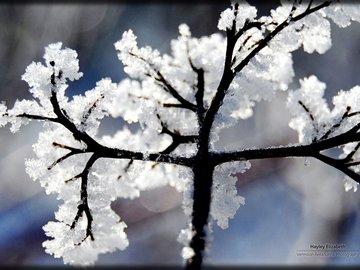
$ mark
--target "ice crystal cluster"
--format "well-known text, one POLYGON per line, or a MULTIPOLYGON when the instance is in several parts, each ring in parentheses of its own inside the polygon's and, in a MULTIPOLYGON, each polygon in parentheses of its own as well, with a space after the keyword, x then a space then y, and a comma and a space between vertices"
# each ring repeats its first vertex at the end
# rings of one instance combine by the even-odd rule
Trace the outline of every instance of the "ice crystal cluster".
MULTIPOLYGON (((240 120, 251 117, 257 101, 274 99, 277 91, 287 91, 289 95, 287 105, 293 117, 288 125, 298 132, 300 145, 310 144, 342 134, 360 122, 360 112, 359 86, 346 90, 342 90, 332 99, 332 110, 324 98, 326 84, 313 76, 300 79, 300 89, 288 89, 294 77, 292 52, 301 48, 308 53, 325 53, 331 46, 330 20, 340 27, 346 27, 353 21, 360 21, 360 6, 334 4, 302 16, 309 10, 311 2, 295 3, 284 1, 267 16, 258 17, 256 8, 243 1, 232 3, 231 7, 221 13, 217 28, 222 32, 198 38, 192 36, 189 28, 186 24, 179 25, 179 37, 171 41, 171 52, 165 55, 148 46, 140 47, 132 30, 126 31, 114 46, 129 78, 115 83, 109 78, 101 79, 93 89, 72 97, 65 95, 70 82, 82 78, 76 52, 56 42, 45 47, 44 62, 33 62, 27 67, 22 79, 28 83, 33 99, 17 101, 11 109, 0 103, 0 126, 9 125, 12 132, 34 120, 44 121, 43 130, 33 147, 36 157, 26 160, 26 170, 30 177, 39 182, 48 194, 56 194, 62 203, 55 215, 56 221, 51 221, 43 227, 49 239, 43 245, 47 252, 63 259, 65 264, 82 265, 93 265, 99 254, 126 248, 129 243, 125 231, 127 225, 109 206, 117 198, 135 198, 141 195, 141 191, 167 185, 171 185, 184 194, 183 208, 191 223, 193 196, 193 175, 191 169, 178 164, 170 164, 150 159, 152 153, 166 153, 175 156, 190 157, 196 154, 197 148, 196 140, 170 147, 177 135, 190 137, 199 134, 199 121, 191 106, 197 102, 195 87, 199 84, 198 70, 204 70, 203 107, 209 108, 218 88, 226 63, 236 73, 215 118, 211 131, 209 149, 215 152, 220 131, 233 125, 240 120), (139 123, 140 129, 134 132, 125 126, 111 136, 97 136, 101 119, 108 116, 124 119, 127 123, 139 123), (97 158, 96 153, 99 144, 105 149, 121 149, 122 153, 132 152, 135 158, 97 158), (223 33, 244 31, 235 44, 231 62, 226 62, 227 39, 223 33), (252 54, 269 35, 276 32, 264 47, 252 54), (278 25, 289 23, 279 32, 278 25)), ((250 168, 250 161, 240 160, 217 165, 214 171, 211 198, 210 220, 222 228, 228 228, 228 221, 246 201, 237 193, 235 173, 243 173, 250 168)), ((184 242, 183 256, 190 259, 195 253, 188 245, 193 236, 192 225, 179 235, 179 241, 184 242)), ((357 158, 357 143, 342 145, 343 152, 340 158, 357 158)), ((345 189, 357 189, 357 183, 346 175, 345 189)), ((355 172, 360 171, 360 164, 353 167, 355 172)))

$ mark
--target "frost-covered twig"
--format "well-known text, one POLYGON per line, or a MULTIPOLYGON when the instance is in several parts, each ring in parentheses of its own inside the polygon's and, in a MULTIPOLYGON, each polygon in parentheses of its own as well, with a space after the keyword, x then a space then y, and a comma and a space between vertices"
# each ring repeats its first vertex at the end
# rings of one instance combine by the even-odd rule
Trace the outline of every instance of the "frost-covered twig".
POLYGON ((70 152, 59 158, 51 164, 48 168, 48 170, 50 170, 57 164, 74 155, 82 153, 85 153, 86 151, 82 149, 79 149, 71 147, 54 142, 53 144, 54 146, 69 150, 70 150, 70 152))
MULTIPOLYGON (((85 213, 87 220, 86 233, 85 237, 82 241, 82 242, 86 240, 87 236, 88 237, 93 241, 95 240, 93 234, 92 230, 92 226, 93 218, 91 214, 91 211, 88 204, 88 193, 87 189, 88 183, 88 175, 92 166, 98 158, 95 154, 93 154, 86 164, 85 168, 84 169, 80 175, 81 179, 81 189, 80 193, 81 197, 80 203, 78 206, 78 210, 73 222, 69 228, 74 229, 76 224, 81 216, 85 213)), ((80 244, 82 243, 77 243, 80 244)))
POLYGON ((204 69, 195 67, 195 66, 192 61, 190 56, 189 55, 188 60, 190 65, 193 71, 196 73, 197 77, 196 92, 195 96, 197 109, 198 118, 201 119, 203 118, 203 115, 206 109, 204 107, 204 93, 205 89, 204 74, 204 69))
MULTIPOLYGON (((29 119, 32 120, 38 120, 54 122, 58 122, 58 119, 57 118, 53 118, 39 115, 35 115, 26 113, 23 113, 16 116, 16 117, 29 119)), ((5 115, 7 115, 6 113, 5 115)))
POLYGON ((154 79, 162 84, 165 90, 170 93, 173 97, 179 101, 181 105, 180 107, 183 108, 185 108, 195 112, 196 110, 196 106, 190 102, 180 95, 178 91, 168 82, 160 71, 156 71, 157 77, 154 78, 154 79))
POLYGON ((82 118, 81 125, 85 125, 87 120, 88 119, 92 112, 96 107, 100 100, 104 98, 104 95, 101 95, 98 99, 93 102, 93 103, 87 111, 83 116, 82 118))
POLYGON ((139 59, 144 62, 144 63, 149 65, 155 75, 153 74, 148 73, 144 74, 155 79, 162 86, 165 91, 171 94, 174 98, 180 102, 179 106, 177 107, 184 108, 185 108, 195 112, 196 110, 196 106, 187 100, 182 96, 179 93, 164 76, 161 71, 157 69, 154 65, 142 57, 138 55, 131 51, 128 54, 139 59))
POLYGON ((158 118, 161 124, 162 130, 161 128, 160 134, 166 134, 170 136, 171 136, 172 140, 171 144, 164 150, 159 153, 163 154, 168 154, 175 150, 179 145, 189 143, 196 143, 198 139, 199 138, 195 135, 181 135, 178 130, 171 131, 167 126, 161 119, 160 115, 158 114, 157 113, 157 118, 158 118))

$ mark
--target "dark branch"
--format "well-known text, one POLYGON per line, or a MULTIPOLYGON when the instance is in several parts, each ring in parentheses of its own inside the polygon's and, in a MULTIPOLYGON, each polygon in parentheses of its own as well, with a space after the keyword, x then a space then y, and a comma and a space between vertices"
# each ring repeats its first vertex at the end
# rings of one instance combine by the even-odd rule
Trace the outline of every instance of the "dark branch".
POLYGON ((345 120, 349 118, 354 116, 359 115, 360 112, 359 111, 351 113, 349 113, 351 109, 351 108, 349 105, 346 109, 346 110, 339 121, 332 126, 320 139, 321 140, 328 138, 330 134, 336 130, 338 128, 339 128, 344 121, 345 120))
POLYGON ((349 113, 348 116, 349 117, 355 116, 360 114, 360 111, 355 111, 357 112, 349 113))
POLYGON ((95 162, 98 158, 99 157, 94 154, 93 154, 88 161, 82 173, 81 174, 81 189, 80 196, 81 194, 80 203, 78 206, 78 210, 73 222, 69 228, 74 229, 80 217, 85 213, 87 220, 86 234, 84 240, 83 238, 82 242, 89 237, 93 242, 94 238, 92 231, 92 224, 93 218, 90 211, 88 203, 88 195, 87 191, 88 175, 91 168, 95 162))
POLYGON ((311 6, 313 2, 314 1, 310 1, 310 2, 305 12, 296 16, 291 19, 292 22, 298 21, 310 14, 315 12, 321 9, 330 5, 333 1, 334 0, 329 0, 331 1, 324 1, 323 3, 316 6, 312 8, 311 7, 311 6))
POLYGON ((314 117, 313 115, 310 111, 304 104, 302 101, 298 101, 298 102, 302 107, 308 114, 310 118, 314 125, 315 121, 314 117))
POLYGON ((243 27, 239 32, 235 34, 235 38, 238 39, 247 31, 253 28, 257 28, 257 29, 261 30, 261 28, 263 24, 264 23, 256 21, 252 22, 246 21, 243 27))
POLYGON ((360 183, 360 175, 349 168, 349 166, 340 160, 329 157, 319 153, 314 156, 314 157, 323 162, 341 171, 348 176, 358 183, 360 183))
POLYGON ((82 153, 86 153, 86 150, 82 149, 79 149, 75 148, 65 145, 54 142, 53 141, 53 146, 65 149, 70 150, 70 152, 63 156, 58 159, 51 164, 48 168, 48 170, 50 170, 57 164, 74 155, 82 153))
POLYGON ((97 106, 97 104, 98 104, 100 100, 104 98, 104 97, 103 93, 91 106, 88 110, 83 116, 81 123, 82 127, 83 126, 85 125, 87 120, 93 111, 97 106))
POLYGON ((155 80, 159 82, 164 86, 164 90, 169 93, 182 104, 183 108, 189 109, 190 110, 196 112, 197 109, 195 105, 188 101, 180 95, 176 89, 166 80, 160 71, 157 71, 157 73, 158 77, 155 77, 155 80))
POLYGON ((205 88, 204 75, 204 71, 202 68, 198 68, 194 66, 190 57, 188 57, 189 62, 192 69, 197 75, 197 86, 196 84, 197 91, 195 95, 196 102, 198 118, 201 120, 203 119, 203 115, 205 111, 204 104, 204 96, 205 88))
POLYGON ((360 164, 360 161, 355 161, 357 162, 352 162, 346 163, 346 166, 351 167, 352 166, 356 166, 360 164))
POLYGON ((75 180, 80 178, 82 175, 82 173, 79 174, 67 180, 65 180, 65 183, 67 183, 75 180))
POLYGON ((351 109, 352 108, 348 106, 346 109, 346 110, 341 119, 330 128, 320 139, 321 140, 328 138, 328 137, 336 128, 340 127, 340 126, 345 119, 349 117, 349 112, 351 109))
POLYGON ((136 152, 127 150, 111 148, 102 145, 97 142, 86 133, 86 132, 78 130, 78 129, 74 123, 72 123, 70 119, 64 115, 58 103, 55 91, 52 91, 52 95, 50 99, 52 105, 55 113, 58 117, 58 123, 62 125, 70 131, 73 135, 75 139, 82 141, 87 145, 86 152, 93 152, 97 154, 98 158, 130 159, 136 160, 147 161, 152 161, 168 163, 186 166, 191 166, 192 162, 192 158, 182 157, 168 154, 164 153, 159 153, 145 154, 140 152, 136 152))
POLYGON ((161 104, 164 106, 162 107, 173 108, 184 108, 184 105, 182 104, 166 103, 161 104))
MULTIPOLYGON (((57 118, 53 118, 44 116, 28 114, 27 113, 23 113, 23 114, 16 115, 16 117, 21 117, 33 120, 38 120, 54 122, 58 122, 58 119, 57 118)), ((6 113, 5 115, 7 115, 6 113)))
MULTIPOLYGON (((127 173, 134 161, 132 158, 125 167, 124 170, 125 173, 127 173)), ((119 175, 117 179, 118 180, 120 180, 122 177, 122 175, 119 175)))
POLYGON ((76 126, 63 112, 58 102, 56 92, 56 85, 57 84, 53 85, 52 94, 50 98, 51 103, 53 107, 54 112, 58 118, 58 123, 62 125, 72 133, 75 139, 82 141, 87 145, 86 152, 91 152, 96 153, 98 158, 130 159, 136 160, 161 162, 174 164, 186 166, 192 166, 192 158, 184 157, 162 153, 158 153, 146 154, 140 152, 136 152, 127 150, 111 148, 102 145, 97 142, 85 132, 79 130, 76 126))
POLYGON ((158 118, 162 127, 162 129, 159 134, 166 134, 172 137, 172 143, 164 150, 159 153, 164 154, 169 154, 177 148, 180 144, 191 143, 196 143, 198 139, 198 136, 192 135, 181 135, 177 130, 173 131, 169 130, 166 124, 161 119, 160 115, 158 114, 157 113, 157 118, 158 118))
POLYGON ((210 130, 214 121, 216 115, 222 103, 228 89, 232 81, 236 74, 240 72, 262 49, 266 47, 273 38, 284 29, 292 22, 298 21, 307 15, 308 15, 327 6, 332 2, 327 1, 317 6, 312 8, 309 6, 307 10, 301 14, 293 17, 294 7, 290 13, 288 19, 283 22, 276 27, 273 31, 266 35, 259 45, 252 50, 232 71, 231 66, 234 48, 237 38, 236 33, 235 20, 231 29, 227 29, 226 33, 227 37, 227 45, 225 59, 224 71, 215 95, 208 110, 207 110, 204 122, 202 133, 204 134, 199 136, 210 136, 210 130))
POLYGON ((241 71, 250 61, 253 57, 259 53, 263 48, 267 46, 272 39, 279 33, 288 26, 291 22, 295 22, 300 20, 308 15, 317 11, 331 4, 331 1, 326 1, 313 8, 312 9, 309 5, 305 12, 302 13, 294 17, 293 18, 293 14, 295 10, 295 6, 294 5, 292 9, 287 20, 280 24, 261 41, 257 47, 246 56, 244 60, 242 60, 240 64, 234 69, 234 72, 237 73, 241 71))
POLYGON ((65 149, 72 151, 78 151, 85 152, 85 150, 84 149, 80 149, 69 146, 55 142, 53 142, 53 146, 65 149))
POLYGON ((129 52, 130 55, 139 59, 143 61, 151 67, 158 77, 153 76, 150 74, 144 74, 153 78, 160 83, 161 83, 165 91, 169 93, 183 105, 183 108, 189 109, 190 110, 196 112, 196 106, 181 96, 175 88, 168 82, 160 71, 156 69, 152 63, 150 63, 145 59, 139 56, 132 52, 129 52))
MULTIPOLYGON (((347 163, 349 163, 351 161, 358 150, 360 146, 360 143, 358 143, 353 150, 354 151, 351 151, 343 160, 342 158, 342 162, 347 163)), ((355 165, 352 162, 351 166, 355 165)))
POLYGON ((126 173, 130 168, 134 161, 132 158, 128 163, 126 167, 125 166, 124 170, 126 173))
POLYGON ((352 128, 346 132, 336 136, 320 141, 314 142, 310 144, 306 145, 287 146, 281 147, 276 147, 256 149, 247 149, 233 152, 213 153, 211 155, 213 160, 215 164, 219 164, 227 162, 236 161, 258 159, 278 158, 291 157, 315 157, 322 151, 333 148, 350 143, 360 141, 360 133, 356 133, 360 128, 360 123, 352 128))
MULTIPOLYGON (((88 148, 95 149, 101 148, 102 146, 98 143, 84 131, 80 131, 76 126, 69 118, 66 114, 63 109, 61 109, 57 99, 57 97, 55 89, 52 89, 52 94, 50 98, 51 104, 52 104, 54 113, 57 115, 57 122, 61 124, 71 132, 76 140, 79 140, 84 142, 87 144, 88 148)), ((56 85, 53 86, 56 87, 56 85)))
MULTIPOLYGON (((223 73, 219 84, 215 94, 206 113, 203 121, 199 121, 200 131, 199 129, 198 151, 194 159, 194 168, 193 166, 194 179, 192 225, 194 229, 194 235, 190 242, 190 246, 194 251, 195 255, 187 260, 186 269, 200 269, 202 263, 203 251, 205 247, 205 228, 208 223, 208 217, 211 201, 212 169, 218 164, 225 162, 258 158, 283 157, 287 157, 292 154, 297 155, 301 155, 297 148, 293 148, 281 149, 283 148, 271 149, 247 150, 231 153, 213 153, 209 152, 209 147, 210 133, 215 117, 236 74, 240 72, 270 41, 290 23, 294 10, 289 15, 288 19, 279 25, 261 41, 258 44, 233 70, 231 65, 235 62, 233 56, 235 46, 238 39, 251 25, 246 23, 241 31, 236 32, 236 20, 233 20, 232 28, 226 30, 227 41, 223 73), (205 177, 204 173, 210 171, 205 177), (291 152, 286 151, 291 149, 291 152)), ((235 19, 238 11, 238 5, 236 2, 233 7, 235 19)), ((311 147, 307 149, 310 156, 315 155, 311 147)), ((253 23, 252 27, 261 27, 261 24, 255 25, 253 23)), ((330 145, 331 141, 326 143, 330 145)))
POLYGON ((70 152, 65 155, 61 157, 55 161, 49 166, 48 165, 48 170, 50 170, 57 164, 72 156, 76 154, 77 153, 71 152, 70 152))
MULTIPOLYGON (((303 102, 299 100, 298 102, 306 112, 308 115, 317 134, 318 132, 318 130, 317 123, 312 113, 308 107, 307 109, 307 107, 303 102)), ((312 141, 315 142, 318 140, 315 135, 313 139, 312 137, 312 141)), ((325 138, 328 136, 324 137, 326 136, 323 137, 325 138)))
POLYGON ((321 154, 322 151, 350 143, 356 142, 360 142, 360 133, 358 133, 360 127, 360 123, 349 130, 339 135, 320 141, 316 141, 308 145, 303 145, 257 149, 251 149, 234 152, 224 153, 211 153, 211 158, 214 164, 220 164, 225 162, 258 159, 294 157, 313 157, 343 172, 357 182, 360 183, 360 174, 359 174, 348 167, 359 165, 358 161, 349 163, 360 147, 360 143, 358 143, 352 152, 342 159, 337 159, 321 154))

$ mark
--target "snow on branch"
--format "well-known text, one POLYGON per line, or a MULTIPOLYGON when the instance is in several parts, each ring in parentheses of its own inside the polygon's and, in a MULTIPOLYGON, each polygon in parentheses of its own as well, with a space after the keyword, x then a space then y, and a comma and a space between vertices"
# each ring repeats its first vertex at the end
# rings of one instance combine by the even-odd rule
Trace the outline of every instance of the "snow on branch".
POLYGON ((245 199, 237 193, 235 173, 244 173, 251 168, 250 160, 292 157, 313 157, 343 172, 345 190, 356 190, 360 180, 360 118, 359 85, 347 91, 341 90, 333 99, 332 111, 323 97, 327 85, 313 76, 300 80, 300 89, 288 90, 294 76, 292 52, 301 48, 308 53, 324 53, 331 47, 330 18, 340 27, 346 27, 353 21, 360 21, 360 9, 355 6, 341 5, 332 1, 302 1, 284 2, 267 16, 257 17, 257 9, 243 1, 236 1, 220 15, 218 29, 225 32, 225 36, 218 33, 198 38, 192 37, 189 27, 184 24, 179 26, 179 36, 171 42, 171 53, 164 55, 148 46, 138 48, 135 34, 129 29, 114 46, 129 78, 116 84, 109 78, 101 79, 94 88, 70 98, 65 94, 71 82, 82 77, 76 52, 57 43, 45 47, 44 63, 30 63, 22 77, 28 84, 33 99, 16 101, 12 109, 0 103, 0 126, 10 123, 12 133, 31 121, 39 121, 44 124, 37 143, 33 146, 36 158, 26 160, 26 170, 31 178, 38 181, 48 194, 54 193, 63 201, 55 215, 56 220, 44 226, 45 234, 51 238, 43 244, 47 252, 63 259, 66 264, 81 265, 93 265, 99 254, 126 248, 129 244, 125 232, 126 225, 109 205, 118 198, 137 198, 141 191, 170 184, 184 194, 183 207, 189 223, 179 238, 184 245, 183 253, 187 269, 201 269, 210 225, 214 221, 222 228, 226 228, 245 199), (299 143, 292 145, 222 151, 215 148, 220 132, 251 116, 258 101, 275 98, 277 91, 288 91, 287 106, 293 117, 288 125, 298 132, 299 143), (98 136, 101 119, 108 116, 121 118, 128 123, 139 123, 139 129, 132 132, 126 125, 111 136, 98 136), (337 158, 326 155, 326 149, 342 148, 342 154, 337 158))

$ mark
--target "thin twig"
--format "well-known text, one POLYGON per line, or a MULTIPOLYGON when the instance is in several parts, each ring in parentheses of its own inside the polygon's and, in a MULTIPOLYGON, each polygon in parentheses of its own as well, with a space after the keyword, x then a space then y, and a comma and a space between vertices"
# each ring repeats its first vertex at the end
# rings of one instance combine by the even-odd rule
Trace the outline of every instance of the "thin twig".
POLYGON ((93 219, 88 203, 88 195, 87 191, 88 175, 91 168, 95 162, 98 158, 94 153, 90 158, 86 164, 84 169, 81 174, 81 180, 80 203, 78 206, 78 210, 76 215, 70 227, 72 229, 74 229, 80 217, 85 213, 87 220, 86 234, 84 240, 83 238, 82 242, 85 241, 89 236, 92 241, 96 240, 95 239, 92 230, 92 223, 93 219))
POLYGON ((105 97, 104 96, 102 93, 101 96, 96 100, 95 100, 88 110, 83 116, 81 123, 82 127, 83 126, 87 123, 86 122, 93 111, 97 106, 97 105, 100 101, 101 100, 105 97))
POLYGON ((132 52, 129 52, 129 55, 135 57, 149 65, 149 67, 153 69, 153 72, 157 75, 155 76, 151 75, 153 74, 146 73, 145 75, 155 79, 158 82, 162 84, 164 90, 169 93, 183 105, 183 108, 185 108, 195 112, 196 110, 196 106, 190 102, 180 95, 178 91, 167 81, 161 72, 161 71, 156 69, 152 63, 150 63, 145 59, 132 52))
MULTIPOLYGON (((55 118, 43 116, 30 114, 24 113, 20 114, 15 116, 18 117, 26 118, 32 120, 38 120, 54 122, 58 122, 58 118, 55 118)), ((9 114, 4 114, 7 115, 9 114)))

